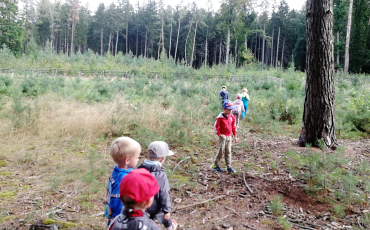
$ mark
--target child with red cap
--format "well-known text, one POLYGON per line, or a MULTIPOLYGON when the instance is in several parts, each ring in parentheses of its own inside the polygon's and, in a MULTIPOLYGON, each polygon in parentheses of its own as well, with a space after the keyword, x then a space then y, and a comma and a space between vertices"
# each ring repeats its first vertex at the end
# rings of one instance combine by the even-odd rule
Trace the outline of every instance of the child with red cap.
POLYGON ((144 211, 153 204, 154 196, 159 190, 159 187, 156 179, 150 172, 145 169, 136 169, 129 172, 122 180, 120 184, 120 198, 124 206, 121 214, 114 218, 109 227, 109 230, 138 230, 142 229, 149 230, 160 230, 160 228, 155 224, 153 220, 149 219, 149 214, 144 211))
POLYGON ((211 167, 214 171, 221 172, 225 171, 219 167, 219 162, 224 154, 227 167, 227 171, 230 173, 234 173, 236 172, 231 166, 231 154, 232 136, 234 136, 236 144, 238 141, 236 130, 235 121, 235 117, 231 114, 233 109, 235 109, 234 104, 230 101, 226 100, 223 104, 223 108, 224 112, 219 114, 216 118, 216 123, 215 121, 214 128, 216 133, 219 137, 219 149, 215 159, 214 163, 211 167))

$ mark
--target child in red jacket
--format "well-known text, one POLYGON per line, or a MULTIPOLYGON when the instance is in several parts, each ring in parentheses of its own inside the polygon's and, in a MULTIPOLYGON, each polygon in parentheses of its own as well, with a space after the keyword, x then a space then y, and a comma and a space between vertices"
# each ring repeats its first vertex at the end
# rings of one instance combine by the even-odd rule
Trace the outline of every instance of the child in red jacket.
POLYGON ((216 132, 219 137, 219 149, 215 159, 214 164, 210 167, 214 170, 218 172, 223 172, 224 170, 219 167, 219 163, 223 155, 225 156, 225 161, 227 166, 227 170, 229 173, 233 173, 237 172, 231 167, 231 157, 232 135, 235 139, 235 143, 238 143, 237 132, 236 134, 235 118, 232 114, 232 110, 236 108, 231 101, 226 100, 223 105, 224 112, 219 114, 216 118, 216 123, 215 121, 214 127, 216 132))

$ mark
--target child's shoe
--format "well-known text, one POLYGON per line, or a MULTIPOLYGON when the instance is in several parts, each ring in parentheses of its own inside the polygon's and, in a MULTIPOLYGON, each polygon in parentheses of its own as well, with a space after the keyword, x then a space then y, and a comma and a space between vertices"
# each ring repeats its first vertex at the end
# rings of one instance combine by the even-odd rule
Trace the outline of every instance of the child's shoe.
POLYGON ((220 167, 216 165, 212 165, 211 168, 213 170, 219 172, 224 172, 224 170, 220 168, 220 167))
POLYGON ((227 167, 227 171, 230 173, 235 173, 238 172, 231 167, 227 167))
POLYGON ((172 226, 171 226, 165 229, 168 230, 176 230, 178 226, 178 223, 174 220, 172 220, 172 226))

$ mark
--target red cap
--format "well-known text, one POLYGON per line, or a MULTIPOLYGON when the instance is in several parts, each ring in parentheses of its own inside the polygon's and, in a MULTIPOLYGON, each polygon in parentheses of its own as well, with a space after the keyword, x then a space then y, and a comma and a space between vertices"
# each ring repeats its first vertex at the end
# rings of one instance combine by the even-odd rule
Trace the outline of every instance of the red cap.
POLYGON ((129 197, 134 200, 136 204, 138 204, 147 201, 159 191, 159 187, 157 181, 153 175, 146 169, 141 168, 130 171, 127 175, 122 178, 120 185, 120 196, 124 195, 129 197))

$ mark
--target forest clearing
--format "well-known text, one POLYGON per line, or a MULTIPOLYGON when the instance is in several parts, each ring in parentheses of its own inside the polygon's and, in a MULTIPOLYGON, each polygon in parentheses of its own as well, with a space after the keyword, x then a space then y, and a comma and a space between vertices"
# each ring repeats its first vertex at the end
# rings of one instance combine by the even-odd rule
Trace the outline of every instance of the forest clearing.
MULTIPOLYGON (((45 74, 35 71, 28 73, 5 73, 1 75, 1 164, 0 217, 2 229, 27 229, 41 219, 49 224, 58 221, 66 228, 77 229, 105 229, 104 200, 106 183, 114 163, 107 153, 111 141, 119 136, 130 136, 141 144, 143 150, 139 164, 145 159, 145 149, 154 140, 165 140, 176 154, 167 160, 166 168, 171 188, 172 216, 179 224, 181 229, 363 229, 370 227, 368 209, 370 143, 369 138, 369 82, 367 76, 355 75, 341 79, 339 74, 336 80, 336 130, 339 146, 336 151, 309 147, 303 148, 294 146, 300 132, 304 93, 304 74, 290 70, 257 70, 249 66, 244 75, 235 72, 236 77, 202 76, 200 72, 168 75, 136 72, 120 77, 98 75, 94 76, 71 76, 45 74), (214 118, 221 111, 218 94, 221 85, 227 85, 231 100, 244 87, 248 87, 251 97, 250 107, 246 118, 242 120, 238 132, 241 142, 233 146, 233 164, 238 174, 216 173, 209 169, 218 146, 213 129, 214 118)), ((222 73, 222 69, 210 71, 222 73)))

